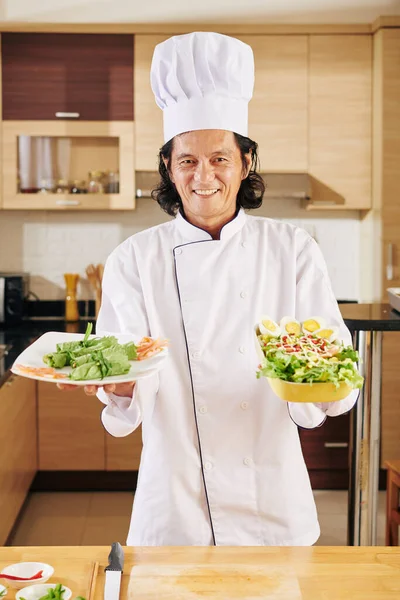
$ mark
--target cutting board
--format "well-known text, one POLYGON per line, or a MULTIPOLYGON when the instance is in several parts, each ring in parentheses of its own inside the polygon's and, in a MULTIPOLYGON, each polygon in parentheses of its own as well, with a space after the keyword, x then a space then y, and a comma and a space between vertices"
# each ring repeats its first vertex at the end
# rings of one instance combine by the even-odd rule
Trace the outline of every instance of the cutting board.
POLYGON ((286 600, 298 600, 302 598, 297 578, 290 569, 278 566, 240 565, 217 564, 211 566, 165 565, 136 565, 131 569, 128 587, 128 600, 158 600, 162 599, 179 600, 190 600, 207 598, 231 600, 235 599, 256 600, 263 599, 286 600))

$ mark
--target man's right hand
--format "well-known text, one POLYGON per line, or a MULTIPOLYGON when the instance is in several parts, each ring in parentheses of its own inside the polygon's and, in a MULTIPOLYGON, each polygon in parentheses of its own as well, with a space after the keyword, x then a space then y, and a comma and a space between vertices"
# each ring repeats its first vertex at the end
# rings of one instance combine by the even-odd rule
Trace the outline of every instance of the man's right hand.
MULTIPOLYGON (((118 396, 125 397, 132 397, 135 382, 129 382, 131 383, 111 384, 107 384, 103 386, 98 386, 92 385, 84 386, 84 391, 86 395, 91 396, 95 396, 99 388, 102 387, 106 393, 112 393, 118 396)), ((63 391, 70 391, 75 390, 81 387, 73 384, 56 383, 58 388, 63 391)))

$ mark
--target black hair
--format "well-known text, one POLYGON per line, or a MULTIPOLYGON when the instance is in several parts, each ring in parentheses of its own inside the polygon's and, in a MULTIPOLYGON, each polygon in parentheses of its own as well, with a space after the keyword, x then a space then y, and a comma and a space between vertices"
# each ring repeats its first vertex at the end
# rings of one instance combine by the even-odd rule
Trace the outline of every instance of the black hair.
MULTIPOLYGON (((247 154, 251 153, 251 164, 249 174, 241 183, 237 196, 237 208, 254 209, 261 206, 265 189, 265 185, 263 179, 257 171, 259 165, 258 152, 258 144, 247 137, 234 133, 235 139, 241 154, 243 169, 247 171, 248 165, 246 159, 247 154)), ((158 158, 159 162, 158 170, 161 178, 159 184, 151 193, 152 198, 157 201, 161 208, 171 216, 175 216, 178 211, 183 209, 182 202, 174 184, 171 180, 169 174, 174 137, 160 149, 158 158), (168 163, 166 167, 164 160, 168 163)))

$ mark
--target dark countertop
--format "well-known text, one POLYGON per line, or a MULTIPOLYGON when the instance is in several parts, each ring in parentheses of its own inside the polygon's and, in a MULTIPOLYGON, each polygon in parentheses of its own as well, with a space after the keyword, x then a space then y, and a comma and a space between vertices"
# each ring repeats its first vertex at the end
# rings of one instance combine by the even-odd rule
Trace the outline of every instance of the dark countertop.
POLYGON ((53 319, 43 319, 39 320, 31 320, 23 321, 21 325, 4 329, 0 329, 0 344, 10 345, 11 347, 7 354, 0 358, 0 388, 11 374, 10 368, 20 353, 44 333, 52 331, 58 331, 76 333, 84 333, 87 326, 88 320, 82 320, 76 323, 67 323, 63 320, 53 319))
MULTIPOLYGON (((84 318, 76 323, 66 323, 63 319, 55 318, 46 318, 42 319, 32 319, 23 321, 21 325, 5 329, 0 329, 0 344, 12 345, 6 356, 0 359, 0 388, 11 374, 9 369, 20 353, 44 333, 51 331, 56 331, 76 333, 85 333, 88 321, 96 322, 93 318, 89 319, 84 318)), ((350 330, 357 331, 361 330, 400 331, 400 313, 394 311, 389 304, 368 304, 338 303, 343 317, 350 330)))
POLYGON ((380 304, 341 304, 340 307, 341 312, 347 326, 352 331, 400 331, 400 313, 395 310, 388 304, 380 304))

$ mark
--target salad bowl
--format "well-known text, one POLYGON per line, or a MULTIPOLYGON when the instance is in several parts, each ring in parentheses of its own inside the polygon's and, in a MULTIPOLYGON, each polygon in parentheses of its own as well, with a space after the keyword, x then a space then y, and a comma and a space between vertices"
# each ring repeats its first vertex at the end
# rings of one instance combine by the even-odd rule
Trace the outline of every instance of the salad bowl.
POLYGON ((289 335, 281 335, 281 327, 269 319, 267 323, 275 325, 276 332, 265 336, 268 347, 268 353, 261 347, 259 323, 254 326, 254 342, 258 358, 260 362, 257 377, 265 377, 274 394, 279 398, 287 402, 304 403, 328 403, 342 400, 348 396, 354 388, 360 388, 362 384, 362 378, 357 371, 355 361, 358 357, 351 347, 346 347, 338 341, 332 342, 313 334, 289 335))
POLYGON ((349 395, 352 389, 347 383, 341 382, 337 388, 334 383, 300 383, 288 382, 278 378, 267 378, 270 387, 279 398, 287 402, 316 403, 327 403, 342 400, 349 395))

